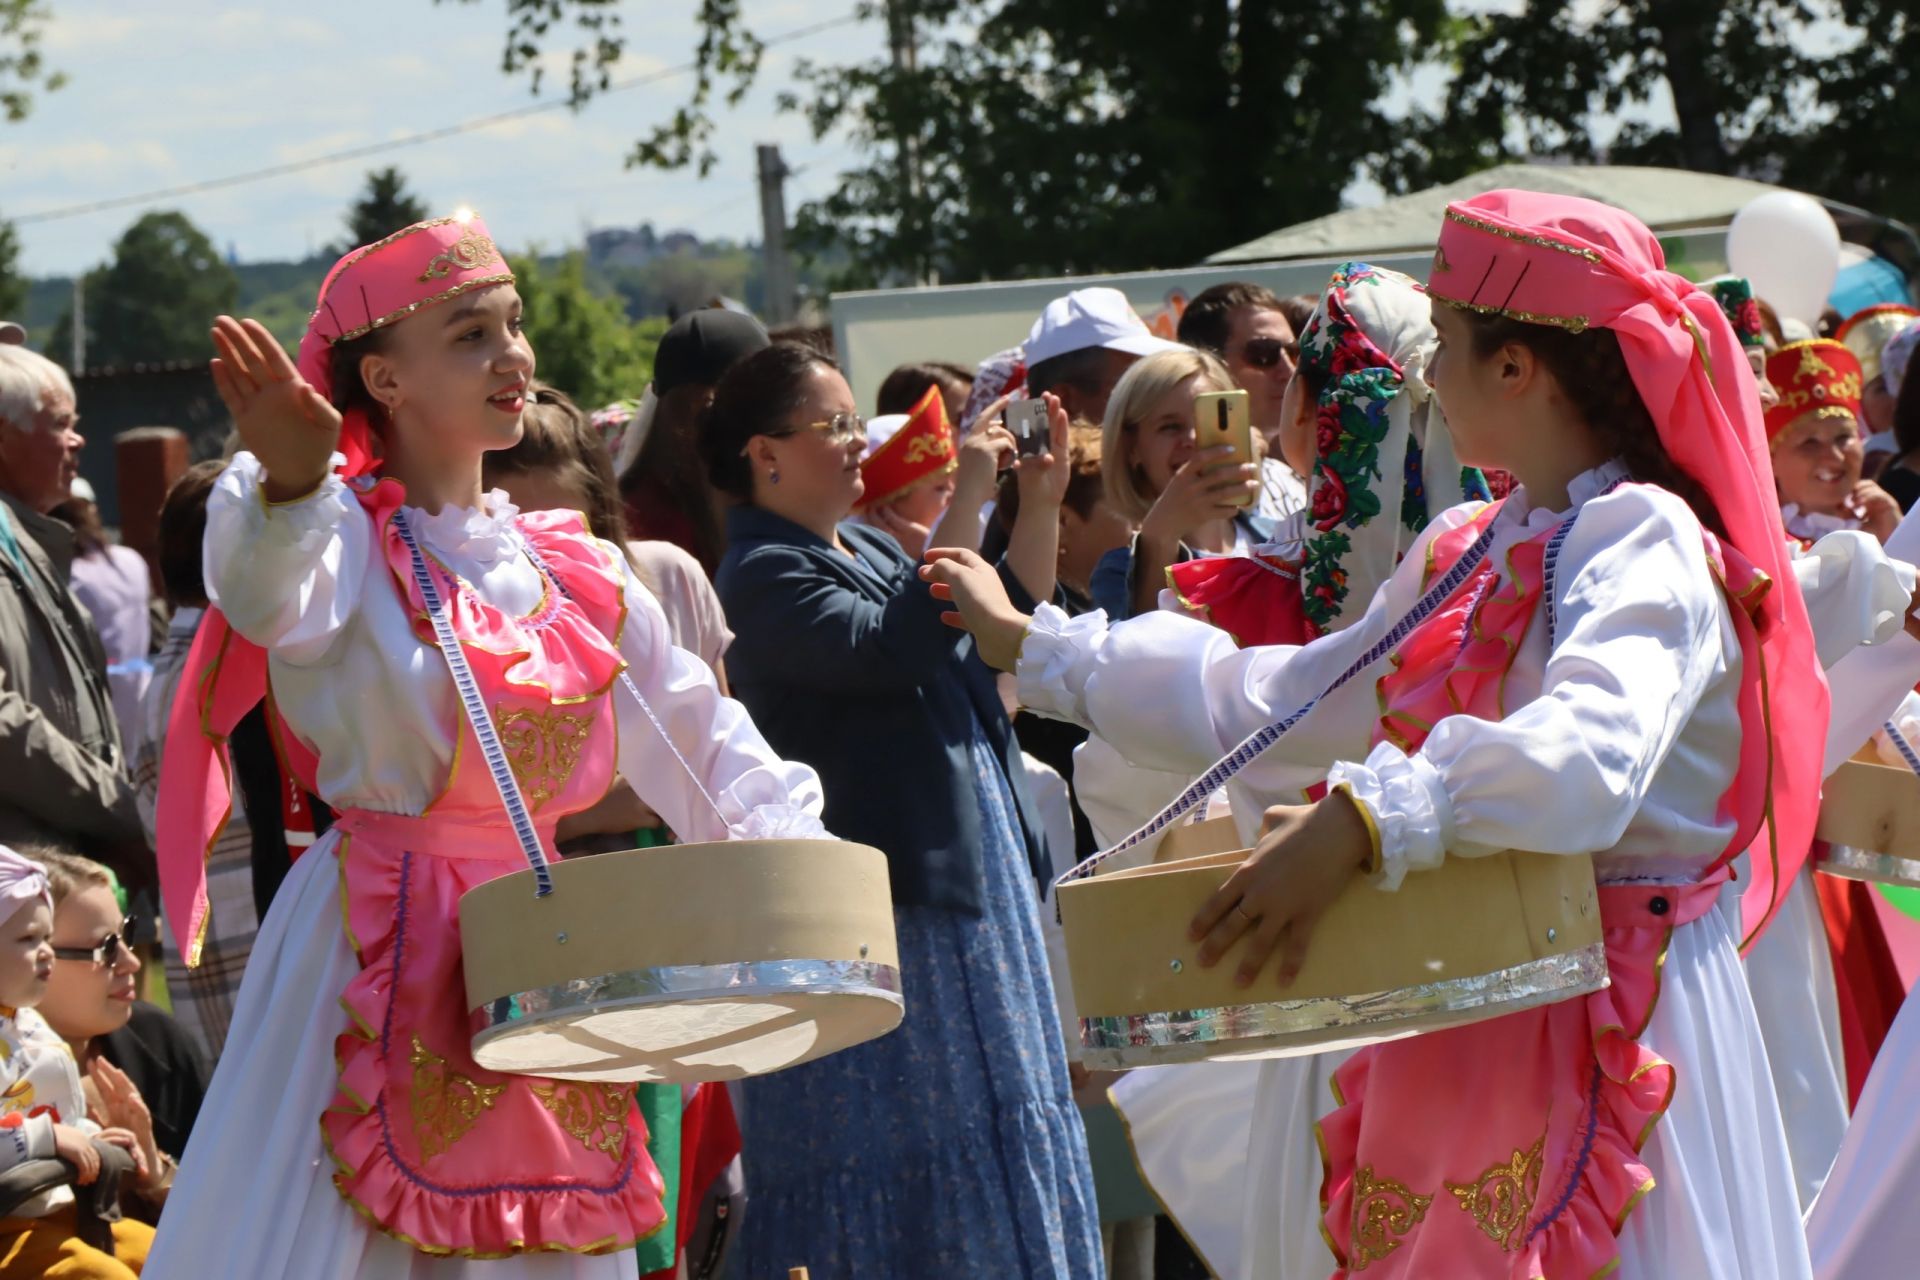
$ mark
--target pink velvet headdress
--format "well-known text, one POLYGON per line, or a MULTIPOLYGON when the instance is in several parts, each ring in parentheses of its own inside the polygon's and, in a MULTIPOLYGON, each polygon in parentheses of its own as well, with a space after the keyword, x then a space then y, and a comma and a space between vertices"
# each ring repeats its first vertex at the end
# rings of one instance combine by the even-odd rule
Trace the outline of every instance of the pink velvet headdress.
MULTIPOLYGON (((187 964, 197 965, 207 922, 206 859, 231 810, 232 786, 227 739, 238 723, 264 697, 267 687, 267 654, 231 629, 221 611, 210 608, 202 620, 186 660, 169 714, 157 814, 157 858, 164 908, 187 964)), ((325 277, 296 360, 299 373, 322 396, 331 398, 333 348, 469 292, 515 280, 481 220, 465 214, 416 224, 342 256, 325 277)), ((361 410, 345 412, 338 447, 347 460, 341 472, 350 479, 377 469, 374 428, 361 410)), ((316 761, 292 733, 281 733, 286 767, 311 791, 316 761)))
MULTIPOLYGON (((317 306, 300 344, 296 363, 301 376, 323 396, 332 397, 332 348, 404 319, 424 309, 479 288, 514 282, 513 275, 479 217, 466 214, 417 223, 338 259, 321 284, 317 306)), ((363 412, 355 410, 344 415, 339 448, 348 460, 343 473, 349 477, 371 472, 375 463, 373 431, 363 412)))
POLYGON ((1742 899, 1748 941, 1767 925, 1809 850, 1818 809, 1828 698, 1805 607, 1791 569, 1754 377, 1738 339, 1715 299, 1666 267, 1655 236, 1633 216, 1597 201, 1503 189, 1448 206, 1429 282, 1431 296, 1461 310, 1580 331, 1603 327, 1615 331, 1634 383, 1671 458, 1713 500, 1731 546, 1772 582, 1758 610, 1759 660, 1743 663, 1741 704, 1744 728, 1738 773, 1729 796, 1737 818, 1736 853, 1767 823, 1766 837, 1752 844, 1752 882, 1742 899))

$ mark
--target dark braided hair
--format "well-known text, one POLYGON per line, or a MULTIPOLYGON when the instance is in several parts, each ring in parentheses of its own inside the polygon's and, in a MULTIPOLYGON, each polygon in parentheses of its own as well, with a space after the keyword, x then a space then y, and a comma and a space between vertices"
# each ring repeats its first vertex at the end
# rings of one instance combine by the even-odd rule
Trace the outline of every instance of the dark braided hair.
POLYGON ((1519 321, 1507 317, 1466 312, 1474 356, 1484 359, 1509 343, 1526 347, 1545 366, 1574 410, 1609 454, 1622 460, 1635 480, 1659 486, 1684 499, 1705 527, 1724 537, 1725 529, 1718 512, 1702 485, 1679 468, 1662 445, 1656 424, 1634 384, 1615 332, 1600 327, 1576 334, 1559 327, 1519 321))
POLYGON ((334 344, 330 350, 331 393, 329 397, 333 407, 345 413, 357 408, 363 410, 374 433, 382 438, 388 420, 386 407, 369 392, 362 377, 361 366, 364 357, 384 351, 387 337, 386 328, 377 328, 356 338, 334 344))

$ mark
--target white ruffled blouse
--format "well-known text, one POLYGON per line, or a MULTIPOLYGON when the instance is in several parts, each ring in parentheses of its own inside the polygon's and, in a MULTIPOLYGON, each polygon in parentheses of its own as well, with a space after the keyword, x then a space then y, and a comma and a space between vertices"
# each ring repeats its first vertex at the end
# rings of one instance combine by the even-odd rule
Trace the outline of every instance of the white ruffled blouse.
MULTIPOLYGON (((1733 832, 1718 803, 1733 778, 1742 728, 1737 707, 1741 652, 1722 594, 1709 568, 1697 520, 1681 498, 1645 485, 1613 486, 1626 472, 1611 462, 1574 480, 1568 494, 1579 515, 1558 556, 1557 642, 1551 650, 1539 619, 1529 628, 1504 685, 1505 719, 1452 716, 1437 723, 1417 753, 1367 741, 1378 714, 1373 668, 1326 697, 1233 783, 1236 814, 1256 815, 1268 804, 1298 802, 1303 789, 1322 779, 1346 786, 1372 814, 1383 845, 1382 889, 1396 888, 1408 871, 1435 866, 1445 855, 1478 856, 1504 849, 1593 854, 1601 880, 1690 881, 1723 851, 1733 832)), ((1156 612, 1110 628, 1099 613, 1072 618, 1044 604, 1036 614, 1018 665, 1020 702, 1036 712, 1089 726, 1138 767, 1197 775, 1247 737, 1308 703, 1393 626, 1419 598, 1427 545, 1439 532, 1465 524, 1481 507, 1476 502, 1445 511, 1425 531, 1357 623, 1310 645, 1238 649, 1224 632, 1191 618, 1156 612)), ((1837 652, 1897 631, 1914 583, 1911 566, 1893 564, 1862 534, 1863 540, 1828 553, 1809 555, 1797 573, 1823 617, 1832 617, 1837 652)), ((1568 514, 1534 509, 1520 489, 1498 514, 1488 560, 1500 567, 1508 549, 1568 514)))
MULTIPOLYGON (((445 662, 437 647, 416 638, 366 511, 337 476, 330 476, 314 494, 289 504, 269 505, 262 499, 260 463, 244 451, 235 457, 210 497, 204 559, 208 593, 240 634, 268 649, 275 700, 293 731, 319 754, 318 794, 335 806, 419 816, 445 785, 464 718, 445 662)), ((822 835, 820 782, 811 767, 782 759, 768 746, 741 705, 720 695, 707 665, 671 644, 666 619, 657 601, 628 569, 626 577, 627 620, 618 644, 633 679, 720 810, 717 816, 631 696, 615 684, 619 772, 684 840, 822 835)), ((513 526, 517 509, 496 489, 481 510, 448 507, 432 514, 408 506, 407 516, 423 546, 496 608, 520 616, 537 608, 544 587, 513 526)))

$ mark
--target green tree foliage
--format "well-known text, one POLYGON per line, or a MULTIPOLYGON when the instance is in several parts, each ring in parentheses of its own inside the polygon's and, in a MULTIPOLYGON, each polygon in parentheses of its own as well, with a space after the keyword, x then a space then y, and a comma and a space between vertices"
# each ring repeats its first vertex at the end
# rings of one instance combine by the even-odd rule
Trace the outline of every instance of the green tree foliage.
POLYGON ((351 240, 341 251, 371 243, 430 216, 425 202, 407 190, 404 177, 396 166, 368 172, 365 190, 349 209, 346 220, 351 240))
POLYGON ((0 319, 20 321, 24 316, 28 294, 28 280, 19 272, 19 243, 16 229, 10 221, 0 219, 0 319))
POLYGON ((509 256, 524 305, 524 327, 536 353, 538 378, 562 390, 589 409, 623 398, 640 396, 651 379, 654 351, 666 324, 640 327, 630 321, 619 298, 596 292, 589 284, 584 256, 576 253, 548 265, 531 256, 509 256))
MULTIPOLYGON (((208 331, 215 315, 233 310, 238 292, 234 271, 219 255, 210 240, 181 213, 168 211, 144 214, 117 241, 111 263, 87 276, 85 302, 89 333, 87 364, 92 367, 203 358, 208 352, 208 331)), ((56 355, 64 355, 65 345, 50 337, 49 350, 56 355)))
MULTIPOLYGON (((1406 191, 1526 155, 1664 165, 1779 181, 1920 222, 1920 169, 1898 163, 1920 133, 1920 0, 1525 0, 1513 5, 1411 0, 864 0, 858 12, 889 30, 890 57, 801 63, 783 99, 821 131, 840 129, 859 144, 863 161, 796 215, 803 246, 839 245, 857 267, 849 279, 974 279, 1179 264, 1274 227, 1334 210, 1355 178, 1406 191), (1441 103, 1423 107, 1405 87, 1422 73, 1444 77, 1441 103)), ((682 107, 639 140, 630 162, 671 167, 711 165, 714 116, 758 75, 763 47, 734 0, 699 0, 694 86, 682 107)), ((571 96, 577 105, 603 85, 625 39, 605 0, 512 0, 507 69, 525 71, 569 19, 593 36, 576 47, 571 96)))
POLYGON ((0 0, 0 110, 11 123, 21 121, 30 114, 33 102, 32 91, 36 85, 43 91, 57 90, 65 84, 65 76, 46 67, 38 47, 49 12, 45 0, 0 0))

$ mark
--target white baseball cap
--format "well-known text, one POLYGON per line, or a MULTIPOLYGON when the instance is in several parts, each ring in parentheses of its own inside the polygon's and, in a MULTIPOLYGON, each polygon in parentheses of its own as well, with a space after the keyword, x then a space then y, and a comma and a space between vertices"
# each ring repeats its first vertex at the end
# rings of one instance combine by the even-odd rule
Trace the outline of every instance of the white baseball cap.
POLYGON ((1107 287, 1092 287, 1072 292, 1049 303, 1035 323, 1023 350, 1027 369, 1043 361, 1080 350, 1099 347, 1141 357, 1181 348, 1181 344, 1154 336, 1118 289, 1107 287))

